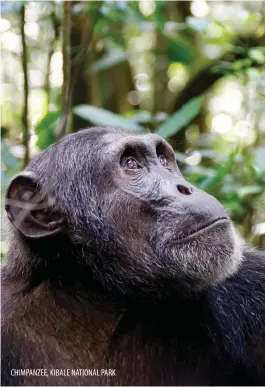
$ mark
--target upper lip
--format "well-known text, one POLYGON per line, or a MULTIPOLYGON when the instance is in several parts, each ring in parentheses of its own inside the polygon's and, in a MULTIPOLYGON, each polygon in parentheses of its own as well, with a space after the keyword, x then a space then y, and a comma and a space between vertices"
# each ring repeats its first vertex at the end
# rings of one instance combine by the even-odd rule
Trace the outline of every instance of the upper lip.
POLYGON ((221 223, 230 220, 226 217, 220 217, 215 219, 210 222, 204 224, 200 226, 196 229, 191 230, 190 232, 186 234, 182 237, 177 239, 177 242, 181 242, 192 237, 197 234, 209 228, 217 223, 221 223))

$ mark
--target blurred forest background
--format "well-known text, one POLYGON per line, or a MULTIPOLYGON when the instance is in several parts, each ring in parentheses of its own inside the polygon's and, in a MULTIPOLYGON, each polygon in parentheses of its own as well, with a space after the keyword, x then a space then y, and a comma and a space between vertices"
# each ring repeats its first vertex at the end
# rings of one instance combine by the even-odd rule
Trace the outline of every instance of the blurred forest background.
MULTIPOLYGON (((65 134, 93 125, 103 125, 125 127, 133 131, 156 131, 168 140, 176 151, 176 158, 185 176, 194 184, 217 197, 224 205, 245 239, 256 246, 265 248, 265 1, 207 1, 203 0, 183 1, 110 1, 2 1, 1 32, 2 54, 1 83, 1 135, 2 165, 1 170, 2 196, 12 176, 23 168, 30 158, 65 134)), ((7 247, 3 242, 2 255, 7 247)))

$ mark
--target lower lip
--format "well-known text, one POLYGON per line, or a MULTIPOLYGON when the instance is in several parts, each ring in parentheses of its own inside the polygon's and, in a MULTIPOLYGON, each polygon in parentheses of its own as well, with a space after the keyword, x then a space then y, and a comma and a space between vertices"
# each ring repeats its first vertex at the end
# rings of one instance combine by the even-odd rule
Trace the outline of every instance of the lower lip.
POLYGON ((211 229, 218 225, 228 224, 229 222, 230 221, 226 218, 220 218, 216 220, 209 224, 204 226, 198 230, 193 232, 190 234, 182 238, 176 240, 178 243, 186 241, 202 234, 202 233, 211 229))

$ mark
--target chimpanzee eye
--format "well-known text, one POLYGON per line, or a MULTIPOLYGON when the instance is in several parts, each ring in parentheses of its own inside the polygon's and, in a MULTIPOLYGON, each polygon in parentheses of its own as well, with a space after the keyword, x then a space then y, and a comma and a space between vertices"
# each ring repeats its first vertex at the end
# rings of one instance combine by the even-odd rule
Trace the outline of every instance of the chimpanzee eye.
POLYGON ((131 157, 127 157, 123 159, 125 160, 122 160, 122 166, 128 169, 133 170, 141 168, 140 164, 138 163, 136 159, 130 156, 131 157))
POLYGON ((160 154, 161 155, 158 155, 159 160, 162 166, 166 168, 167 166, 168 168, 168 161, 164 155, 160 154))

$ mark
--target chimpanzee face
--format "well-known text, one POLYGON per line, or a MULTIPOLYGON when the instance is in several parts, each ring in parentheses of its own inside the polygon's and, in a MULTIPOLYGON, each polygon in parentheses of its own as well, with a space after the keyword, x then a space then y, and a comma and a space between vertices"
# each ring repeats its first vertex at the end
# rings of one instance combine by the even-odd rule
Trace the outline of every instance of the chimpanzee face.
POLYGON ((7 206, 10 220, 28 239, 49 238, 51 234, 64 233, 72 243, 74 253, 72 258, 90 266, 95 277, 107 287, 118 289, 125 293, 146 291, 150 290, 169 291, 183 284, 195 289, 218 283, 236 270, 241 260, 241 248, 231 222, 221 204, 213 197, 188 183, 182 175, 176 163, 173 150, 169 144, 159 136, 154 134, 145 134, 135 135, 124 131, 112 129, 92 128, 66 137, 40 155, 29 164, 26 175, 21 174, 12 181, 6 197, 17 200, 28 201, 37 195, 40 199, 34 202, 44 202, 50 196, 54 201, 48 210, 34 210, 19 226, 16 220, 18 211, 11 210, 13 206, 7 206))

